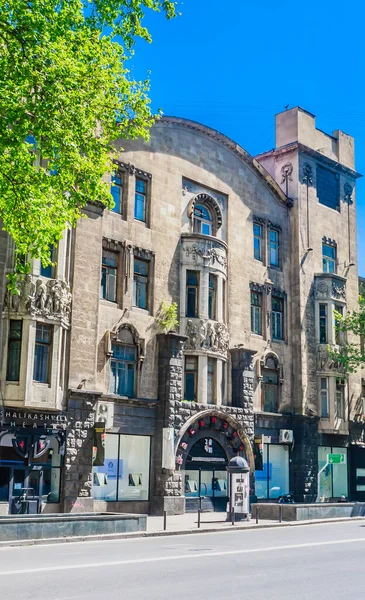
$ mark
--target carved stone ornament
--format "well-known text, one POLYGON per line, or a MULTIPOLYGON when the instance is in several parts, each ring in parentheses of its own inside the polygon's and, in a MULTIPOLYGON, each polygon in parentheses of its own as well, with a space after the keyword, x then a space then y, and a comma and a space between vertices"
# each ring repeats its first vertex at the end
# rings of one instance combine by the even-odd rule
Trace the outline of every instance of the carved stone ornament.
POLYGON ((319 282, 316 287, 316 296, 327 296, 329 292, 329 288, 327 283, 323 282, 319 282))
POLYGON ((31 275, 26 275, 24 279, 19 285, 19 295, 10 294, 7 289, 4 300, 4 307, 15 312, 27 312, 35 316, 41 316, 64 321, 68 325, 70 320, 71 306, 71 295, 69 287, 65 282, 55 279, 50 279, 46 281, 41 278, 34 280, 31 275))
POLYGON ((227 354, 229 345, 229 336, 227 327, 224 323, 220 322, 200 320, 192 320, 190 319, 187 321, 185 334, 188 338, 184 345, 184 350, 205 350, 210 352, 214 352, 225 355, 227 354))
POLYGON ((339 285, 333 282, 332 285, 332 293, 334 298, 342 300, 346 300, 346 289, 345 285, 339 285))
POLYGON ((189 258, 190 255, 195 261, 199 255, 203 260, 207 261, 207 266, 212 266, 217 262, 222 268, 227 269, 227 261, 226 257, 218 252, 216 248, 212 247, 208 248, 206 245, 200 244, 194 244, 190 246, 186 246, 183 248, 189 258))
POLYGON ((333 371, 341 374, 344 370, 343 366, 340 362, 335 359, 337 358, 332 358, 329 353, 327 347, 323 346, 319 346, 317 354, 317 372, 324 372, 333 371))
POLYGON ((292 181, 292 177, 291 176, 293 171, 293 167, 292 163, 288 162, 281 167, 281 171, 282 179, 281 183, 283 183, 288 180, 292 181))

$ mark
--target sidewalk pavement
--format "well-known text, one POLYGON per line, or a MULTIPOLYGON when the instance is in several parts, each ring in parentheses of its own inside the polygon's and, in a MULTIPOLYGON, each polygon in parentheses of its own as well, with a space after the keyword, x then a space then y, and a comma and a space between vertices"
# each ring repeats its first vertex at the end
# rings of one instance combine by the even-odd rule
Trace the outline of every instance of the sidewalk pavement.
MULTIPOLYGON (((229 527, 253 527, 257 525, 255 519, 248 521, 239 521, 233 526, 230 521, 226 521, 226 512, 201 512, 201 518, 200 529, 205 530, 219 529, 229 527)), ((189 530, 194 530, 198 528, 198 515, 195 511, 194 513, 186 513, 182 515, 175 515, 167 516, 166 525, 166 531, 175 532, 179 532, 189 530)), ((148 516, 147 521, 147 533, 155 533, 163 531, 164 520, 162 516, 148 516)), ((260 519, 258 523, 261 525, 273 524, 279 521, 265 520, 260 519)))

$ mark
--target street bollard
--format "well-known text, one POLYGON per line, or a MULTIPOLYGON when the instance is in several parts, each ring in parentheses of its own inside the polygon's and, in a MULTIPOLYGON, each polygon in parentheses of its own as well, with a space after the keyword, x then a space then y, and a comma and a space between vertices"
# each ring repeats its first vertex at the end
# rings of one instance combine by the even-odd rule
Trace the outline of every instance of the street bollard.
POLYGON ((201 522, 201 510, 202 509, 198 508, 198 518, 197 527, 200 528, 201 522))
POLYGON ((232 506, 231 515, 231 524, 234 525, 235 525, 235 513, 234 506, 232 506))
POLYGON ((282 506, 280 503, 279 508, 279 521, 281 524, 282 520, 282 506))
POLYGON ((167 527, 167 513, 166 509, 163 513, 163 530, 166 531, 167 527))
POLYGON ((259 522, 259 508, 257 504, 256 506, 256 524, 260 523, 259 522))

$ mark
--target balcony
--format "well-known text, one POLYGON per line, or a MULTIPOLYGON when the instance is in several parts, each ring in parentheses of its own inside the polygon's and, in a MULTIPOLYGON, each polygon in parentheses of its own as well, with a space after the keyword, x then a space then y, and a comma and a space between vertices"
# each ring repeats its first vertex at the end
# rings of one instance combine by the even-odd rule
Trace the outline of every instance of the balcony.
POLYGON ((226 276, 227 272, 227 244, 223 241, 212 236, 208 236, 197 233, 185 233, 181 235, 181 263, 188 266, 193 269, 205 267, 206 268, 212 267, 226 276))

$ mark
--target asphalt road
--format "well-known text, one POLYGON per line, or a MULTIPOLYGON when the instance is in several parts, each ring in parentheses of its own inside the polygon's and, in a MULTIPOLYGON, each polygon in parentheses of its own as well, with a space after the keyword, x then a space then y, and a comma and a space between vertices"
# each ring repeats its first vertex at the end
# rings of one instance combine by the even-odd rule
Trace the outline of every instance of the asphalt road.
POLYGON ((55 600, 235 600, 365 600, 365 520, 352 522, 266 529, 128 540, 74 543, 43 546, 0 548, 0 600, 26 600, 44 598, 55 600))

